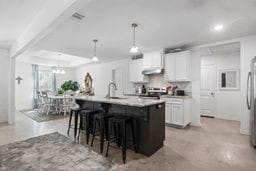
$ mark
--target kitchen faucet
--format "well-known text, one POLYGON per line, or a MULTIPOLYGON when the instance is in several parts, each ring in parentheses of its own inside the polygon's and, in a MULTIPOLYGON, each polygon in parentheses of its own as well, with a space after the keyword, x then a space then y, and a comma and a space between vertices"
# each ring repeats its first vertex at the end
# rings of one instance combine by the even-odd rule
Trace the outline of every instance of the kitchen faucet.
POLYGON ((108 99, 112 98, 110 96, 110 89, 111 85, 113 85, 116 91, 117 89, 117 87, 115 83, 114 82, 110 82, 108 85, 108 95, 107 93, 106 98, 110 98, 108 99))

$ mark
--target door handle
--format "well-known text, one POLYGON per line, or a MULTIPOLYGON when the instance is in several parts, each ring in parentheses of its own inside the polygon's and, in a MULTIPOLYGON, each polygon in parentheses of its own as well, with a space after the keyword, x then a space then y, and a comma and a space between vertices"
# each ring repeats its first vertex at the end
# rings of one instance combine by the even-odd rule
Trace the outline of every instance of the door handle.
POLYGON ((251 107, 251 97, 249 101, 249 83, 251 80, 251 76, 252 76, 251 72, 249 72, 247 78, 247 90, 246 95, 247 107, 250 111, 251 107))

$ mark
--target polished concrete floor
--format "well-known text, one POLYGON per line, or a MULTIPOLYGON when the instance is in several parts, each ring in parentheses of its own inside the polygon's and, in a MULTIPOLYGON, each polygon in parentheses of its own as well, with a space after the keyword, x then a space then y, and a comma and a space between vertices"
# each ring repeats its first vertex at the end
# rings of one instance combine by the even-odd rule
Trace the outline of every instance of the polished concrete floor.
MULTIPOLYGON (((248 136, 239 134, 239 122, 222 120, 218 119, 202 118, 202 127, 191 127, 184 129, 179 129, 166 127, 166 138, 164 147, 150 157, 146 157, 140 154, 136 154, 132 151, 128 150, 127 159, 127 163, 121 167, 127 170, 143 170, 147 171, 168 170, 208 170, 217 171, 221 170, 240 171, 256 171, 256 150, 252 147, 250 145, 248 136)), ((64 119, 38 123, 23 115, 18 112, 16 119, 16 124, 14 125, 0 124, 0 145, 22 140, 40 135, 57 131, 65 135, 66 135, 67 123, 67 118, 64 119)), ((120 150, 115 147, 111 147, 110 150, 109 158, 121 165, 122 163, 120 150)), ((99 152, 99 143, 96 139, 93 149, 97 152, 99 152)), ((84 137, 82 137, 80 142, 84 145, 84 137)))

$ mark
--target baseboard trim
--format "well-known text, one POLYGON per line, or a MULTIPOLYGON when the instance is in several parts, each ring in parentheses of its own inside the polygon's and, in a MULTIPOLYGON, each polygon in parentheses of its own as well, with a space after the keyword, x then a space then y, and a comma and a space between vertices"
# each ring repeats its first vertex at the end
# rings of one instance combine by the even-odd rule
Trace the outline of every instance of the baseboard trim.
POLYGON ((249 131, 244 130, 240 129, 240 134, 246 135, 250 135, 249 131))
POLYGON ((201 123, 192 123, 191 121, 190 125, 192 126, 201 127, 202 126, 201 123))

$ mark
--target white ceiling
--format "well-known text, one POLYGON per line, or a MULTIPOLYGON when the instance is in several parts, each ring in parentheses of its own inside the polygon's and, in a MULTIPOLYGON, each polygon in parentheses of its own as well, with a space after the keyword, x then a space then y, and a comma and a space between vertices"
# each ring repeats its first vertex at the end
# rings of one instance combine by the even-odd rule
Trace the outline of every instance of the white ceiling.
POLYGON ((85 64, 93 62, 91 59, 65 54, 59 52, 55 52, 43 50, 38 50, 40 51, 32 52, 27 52, 18 57, 17 60, 26 63, 37 64, 43 66, 57 66, 60 64, 61 67, 76 67, 85 64))
POLYGON ((48 0, 0 0, 0 46, 7 46, 11 44, 14 40, 18 38, 18 37, 26 27, 32 20, 35 15, 48 0))
POLYGON ((69 19, 34 47, 34 51, 43 49, 53 51, 57 51, 65 53, 89 58, 93 56, 93 44, 92 40, 96 38, 99 39, 98 46, 98 54, 100 61, 106 61, 128 57, 128 52, 132 42, 132 34, 131 23, 136 22, 139 26, 137 30, 137 43, 142 51, 149 51, 159 49, 166 47, 174 47, 184 45, 196 45, 230 39, 236 38, 256 33, 256 1, 252 0, 103 0, 93 0, 91 3, 79 12, 86 17, 80 22, 69 19), (221 32, 215 32, 211 29, 217 24, 223 24, 225 29, 221 32))

